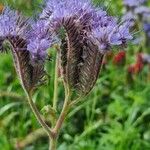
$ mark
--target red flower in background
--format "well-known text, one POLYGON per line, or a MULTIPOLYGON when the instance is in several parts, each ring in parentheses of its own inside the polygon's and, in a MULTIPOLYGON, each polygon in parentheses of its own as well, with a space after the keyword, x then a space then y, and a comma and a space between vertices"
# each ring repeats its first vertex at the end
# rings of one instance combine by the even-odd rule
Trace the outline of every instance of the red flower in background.
POLYGON ((121 51, 115 55, 113 59, 113 63, 117 65, 124 65, 125 63, 126 56, 126 52, 122 50, 123 51, 121 51))
POLYGON ((135 74, 140 73, 142 70, 144 65, 143 62, 142 54, 140 52, 138 55, 137 53, 136 63, 132 65, 131 64, 128 68, 128 73, 135 74))

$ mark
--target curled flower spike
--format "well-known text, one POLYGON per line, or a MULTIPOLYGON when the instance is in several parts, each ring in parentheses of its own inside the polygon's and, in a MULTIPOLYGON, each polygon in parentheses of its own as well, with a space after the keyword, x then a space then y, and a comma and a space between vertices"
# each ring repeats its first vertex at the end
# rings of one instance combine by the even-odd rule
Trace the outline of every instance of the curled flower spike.
MULTIPOLYGON (((129 27, 128 23, 124 23, 119 25, 117 20, 110 16, 108 16, 106 12, 97 8, 88 0, 80 0, 82 1, 76 0, 48 0, 45 8, 40 16, 40 19, 46 21, 49 25, 49 29, 57 34, 59 39, 61 43, 60 48, 61 46, 61 56, 60 60, 61 62, 62 74, 69 87, 84 95, 88 94, 93 87, 97 79, 100 69, 102 65, 103 58, 105 54, 109 50, 111 50, 112 46, 117 45, 125 45, 126 41, 132 39, 132 37, 129 32, 129 27), (60 30, 63 35, 60 36, 60 30)), ((39 53, 42 57, 43 53, 39 53)))
POLYGON ((9 8, 5 8, 0 16, 0 51, 4 51, 3 43, 6 41, 7 42, 10 44, 12 53, 13 55, 15 67, 19 77, 22 85, 25 90, 29 92, 30 91, 34 89, 43 76, 44 72, 43 67, 42 65, 34 67, 31 64, 31 60, 29 51, 27 50, 28 38, 30 27, 30 21, 24 17, 16 11, 10 10, 9 8))

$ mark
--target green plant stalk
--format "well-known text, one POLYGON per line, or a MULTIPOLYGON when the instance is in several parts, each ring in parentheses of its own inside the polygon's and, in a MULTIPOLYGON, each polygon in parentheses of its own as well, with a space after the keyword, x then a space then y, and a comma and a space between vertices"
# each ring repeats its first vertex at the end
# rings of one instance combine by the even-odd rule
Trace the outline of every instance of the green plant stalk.
POLYGON ((54 134, 55 132, 58 136, 59 131, 61 128, 67 114, 70 108, 69 105, 70 95, 69 93, 65 99, 63 108, 59 117, 57 121, 53 131, 54 131, 54 134))
POLYGON ((49 150, 56 150, 57 143, 57 139, 55 138, 50 138, 50 143, 49 150))
POLYGON ((70 103, 70 96, 71 98, 70 94, 71 95, 68 87, 64 81, 65 96, 64 105, 63 103, 63 108, 59 117, 57 121, 55 126, 54 127, 52 131, 53 132, 53 136, 51 136, 50 141, 49 150, 56 150, 57 145, 57 141, 59 134, 59 132, 62 126, 65 119, 70 108, 69 101, 70 103))
POLYGON ((51 130, 42 118, 37 108, 32 99, 31 93, 30 93, 25 90, 25 94, 26 93, 29 104, 37 120, 43 128, 43 130, 44 128, 50 138, 51 137, 53 136, 53 132, 51 130))
POLYGON ((55 69, 55 73, 54 86, 54 91, 53 104, 53 109, 56 110, 57 108, 58 94, 58 69, 59 61, 59 57, 57 53, 56 56, 56 60, 55 69))
POLYGON ((59 117, 53 130, 54 135, 51 139, 50 137, 50 145, 49 150, 56 150, 58 135, 59 137, 59 132, 61 128, 66 117, 69 110, 69 105, 68 104, 70 97, 71 96, 67 96, 67 98, 65 100, 63 108, 61 113, 59 117))

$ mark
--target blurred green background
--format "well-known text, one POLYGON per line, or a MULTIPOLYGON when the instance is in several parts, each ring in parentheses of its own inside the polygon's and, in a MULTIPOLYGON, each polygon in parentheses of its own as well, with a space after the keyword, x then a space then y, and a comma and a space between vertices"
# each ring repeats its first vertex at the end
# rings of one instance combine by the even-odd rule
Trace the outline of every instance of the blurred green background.
MULTIPOLYGON (((114 63, 115 56, 118 52, 116 51, 112 54, 108 55, 101 73, 96 85, 88 97, 79 105, 72 110, 70 112, 63 128, 61 132, 58 146, 58 150, 150 150, 150 65, 144 65, 143 69, 136 73, 130 73, 128 67, 136 61, 139 50, 139 47, 131 44, 127 49, 126 56, 123 64, 114 63)), ((12 59, 11 53, 0 54, 0 150, 12 150, 16 149, 33 150, 48 150, 48 139, 44 131, 41 129, 34 116, 27 104, 25 96, 17 78, 12 59)), ((54 52, 51 53, 52 61, 46 63, 47 74, 51 75, 47 85, 41 87, 37 93, 33 96, 40 111, 45 105, 52 104, 55 56, 54 52)), ((12 7, 21 11, 26 15, 35 15, 37 11, 40 11, 40 0, 6 0, 4 1, 0 1, 1 5, 7 3, 12 7)), ((122 14, 124 10, 122 0, 95 0, 94 2, 107 9, 112 15, 119 16, 122 14)), ((63 90, 60 86, 59 93, 59 105, 60 111, 63 101, 63 90)), ((146 47, 147 51, 150 51, 150 47, 146 47)), ((141 46, 140 51, 143 51, 141 46)))

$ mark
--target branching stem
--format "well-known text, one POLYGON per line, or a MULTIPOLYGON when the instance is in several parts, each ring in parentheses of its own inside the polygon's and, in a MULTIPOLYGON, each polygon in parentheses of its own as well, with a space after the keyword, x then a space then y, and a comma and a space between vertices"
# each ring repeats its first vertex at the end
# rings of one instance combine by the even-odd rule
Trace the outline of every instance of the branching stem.
POLYGON ((69 105, 71 94, 68 87, 66 83, 64 81, 65 94, 65 98, 63 108, 59 117, 53 130, 55 134, 56 133, 58 136, 59 131, 61 128, 67 114, 70 108, 70 105, 69 105))
POLYGON ((37 108, 32 99, 31 93, 30 93, 26 91, 26 93, 28 100, 30 106, 36 118, 40 124, 45 130, 50 138, 51 137, 53 136, 53 132, 51 130, 42 118, 37 108))

